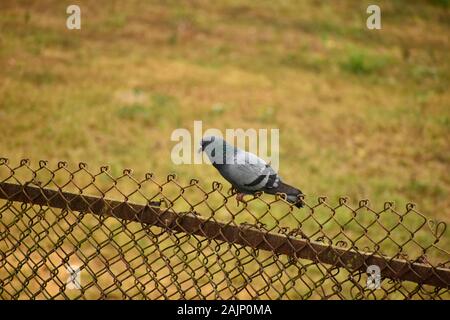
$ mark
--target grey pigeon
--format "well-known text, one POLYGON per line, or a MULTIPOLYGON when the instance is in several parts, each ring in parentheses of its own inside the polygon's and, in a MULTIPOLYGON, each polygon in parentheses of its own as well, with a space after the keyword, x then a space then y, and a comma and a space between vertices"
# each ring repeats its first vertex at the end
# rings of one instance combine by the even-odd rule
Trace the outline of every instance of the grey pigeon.
POLYGON ((298 197, 304 194, 300 190, 282 182, 281 178, 274 170, 271 166, 262 159, 253 154, 240 149, 231 145, 221 138, 214 136, 206 136, 201 141, 201 147, 199 151, 205 152, 213 165, 219 172, 238 192, 236 199, 242 201, 245 194, 254 194, 261 191, 270 194, 282 193, 287 195, 287 201, 299 208, 303 207, 303 203, 298 197))

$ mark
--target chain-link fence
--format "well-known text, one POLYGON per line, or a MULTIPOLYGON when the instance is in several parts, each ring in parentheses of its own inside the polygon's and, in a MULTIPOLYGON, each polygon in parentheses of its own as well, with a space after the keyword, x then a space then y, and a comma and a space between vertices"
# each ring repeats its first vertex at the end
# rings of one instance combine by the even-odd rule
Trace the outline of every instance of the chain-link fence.
POLYGON ((183 183, 173 175, 159 179, 149 173, 138 180, 128 168, 116 176, 106 167, 91 171, 84 162, 73 168, 63 161, 52 166, 43 160, 33 166, 27 159, 14 164, 3 158, 0 162, 0 294, 2 299, 67 299, 126 298, 143 299, 449 299, 450 269, 448 248, 449 240, 445 223, 428 219, 409 204, 403 209, 396 209, 392 203, 387 203, 379 210, 372 209, 366 199, 352 205, 346 198, 340 198, 334 206, 321 197, 314 203, 304 198, 305 208, 298 209, 286 202, 283 196, 258 195, 248 197, 245 203, 237 204, 233 192, 216 182, 207 188, 196 180, 183 183))

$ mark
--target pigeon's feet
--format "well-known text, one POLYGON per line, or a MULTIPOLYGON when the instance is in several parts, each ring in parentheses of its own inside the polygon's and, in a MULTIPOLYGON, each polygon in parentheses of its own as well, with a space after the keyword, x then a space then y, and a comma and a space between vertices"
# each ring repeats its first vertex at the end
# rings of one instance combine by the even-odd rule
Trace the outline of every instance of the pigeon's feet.
POLYGON ((246 201, 244 199, 245 194, 243 193, 237 193, 236 198, 237 202, 237 206, 239 206, 239 202, 246 203, 246 201))

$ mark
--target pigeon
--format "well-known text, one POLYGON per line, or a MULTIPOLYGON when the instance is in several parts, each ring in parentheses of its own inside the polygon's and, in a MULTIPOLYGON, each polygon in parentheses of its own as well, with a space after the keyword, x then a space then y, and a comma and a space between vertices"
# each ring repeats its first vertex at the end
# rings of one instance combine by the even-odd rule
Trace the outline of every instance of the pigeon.
POLYGON ((303 195, 302 191, 283 182, 281 178, 269 163, 251 153, 238 148, 231 145, 224 140, 216 136, 206 136, 201 141, 199 152, 205 152, 212 164, 219 172, 238 192, 236 198, 238 202, 244 202, 243 197, 247 194, 254 194, 261 191, 270 194, 286 194, 286 200, 299 208, 303 207, 303 203, 299 197, 303 195))

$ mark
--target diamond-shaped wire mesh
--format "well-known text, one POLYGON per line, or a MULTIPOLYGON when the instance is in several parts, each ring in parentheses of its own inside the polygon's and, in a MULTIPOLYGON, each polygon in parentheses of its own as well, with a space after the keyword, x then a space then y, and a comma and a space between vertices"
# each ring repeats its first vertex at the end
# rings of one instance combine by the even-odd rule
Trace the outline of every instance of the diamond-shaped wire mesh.
POLYGON ((161 180, 148 173, 139 180, 128 168, 118 177, 112 176, 107 167, 91 171, 84 162, 73 168, 63 161, 52 167, 44 160, 34 166, 26 159, 15 165, 3 157, 0 162, 0 298, 5 299, 95 299, 99 298, 120 299, 355 299, 449 299, 450 273, 449 237, 445 223, 428 219, 409 203, 404 210, 396 209, 392 203, 385 203, 381 210, 372 209, 366 199, 352 206, 346 198, 341 198, 335 206, 320 197, 314 204, 305 199, 305 208, 297 209, 284 200, 283 196, 257 195, 238 205, 233 192, 216 182, 208 189, 195 180, 184 183, 172 174, 161 180), (375 265, 380 268, 381 279, 367 273, 368 267, 375 265))

